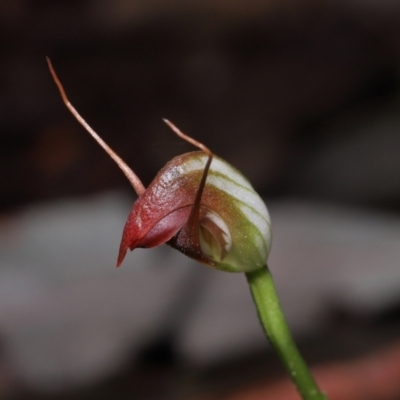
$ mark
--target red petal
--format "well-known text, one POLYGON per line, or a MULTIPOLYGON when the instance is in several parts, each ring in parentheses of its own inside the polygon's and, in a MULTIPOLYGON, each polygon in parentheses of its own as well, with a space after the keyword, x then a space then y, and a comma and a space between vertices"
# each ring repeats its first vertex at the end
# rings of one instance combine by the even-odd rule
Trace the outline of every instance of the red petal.
POLYGON ((138 247, 145 248, 149 248, 158 246, 165 243, 169 240, 180 230, 187 220, 191 210, 190 206, 188 206, 177 210, 171 213, 164 218, 153 227, 149 233, 136 243, 134 243, 129 246, 130 250, 133 250, 138 247))
POLYGON ((207 262, 206 258, 202 257, 198 237, 198 218, 201 196, 205 181, 206 174, 201 171, 194 170, 193 172, 183 173, 182 166, 194 158, 203 156, 203 152, 193 152, 176 157, 164 166, 146 190, 134 204, 126 222, 119 251, 117 266, 121 264, 129 247, 132 251, 136 247, 153 247, 167 242, 179 232, 179 240, 171 240, 170 244, 176 247, 189 256, 196 254, 196 259, 207 262))
POLYGON ((133 250, 136 248, 149 248, 158 246, 167 242, 181 229, 188 219, 191 209, 190 205, 172 212, 155 224, 151 230, 144 236, 132 242, 132 231, 127 223, 127 225, 124 230, 120 246, 117 264, 117 267, 121 265, 128 249, 133 250))

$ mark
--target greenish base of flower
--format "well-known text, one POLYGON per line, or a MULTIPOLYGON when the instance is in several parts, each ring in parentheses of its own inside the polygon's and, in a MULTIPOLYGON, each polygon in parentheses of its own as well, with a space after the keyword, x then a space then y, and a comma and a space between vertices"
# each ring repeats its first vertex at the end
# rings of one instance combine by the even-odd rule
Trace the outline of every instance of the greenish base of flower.
POLYGON ((246 275, 262 326, 269 340, 279 356, 297 389, 301 395, 303 400, 328 400, 328 398, 320 391, 305 362, 299 352, 291 336, 282 312, 271 274, 267 267, 252 272, 246 273, 246 275))

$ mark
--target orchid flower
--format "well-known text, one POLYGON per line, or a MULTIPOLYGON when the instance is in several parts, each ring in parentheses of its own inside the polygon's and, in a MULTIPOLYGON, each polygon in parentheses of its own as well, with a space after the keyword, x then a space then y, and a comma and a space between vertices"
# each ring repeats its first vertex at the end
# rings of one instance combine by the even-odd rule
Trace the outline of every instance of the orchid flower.
POLYGON ((123 233, 117 262, 117 266, 121 265, 128 249, 155 247, 167 243, 188 256, 214 268, 234 272, 248 272, 265 267, 271 244, 272 233, 269 214, 263 201, 243 175, 226 161, 213 155, 207 147, 186 135, 168 120, 163 120, 177 135, 200 149, 174 158, 165 165, 146 189, 135 174, 125 163, 85 122, 70 103, 60 82, 49 64, 55 80, 66 105, 123 171, 134 188, 138 196, 127 219, 123 233))
POLYGON ((271 246, 272 234, 269 214, 263 201, 243 175, 226 161, 216 156, 204 145, 180 131, 176 126, 166 119, 163 120, 177 135, 199 149, 174 158, 163 167, 147 188, 126 164, 97 134, 85 121, 69 101, 62 85, 55 72, 49 59, 47 60, 50 71, 66 106, 81 124, 117 164, 129 180, 138 197, 131 210, 124 228, 116 266, 121 266, 128 249, 155 247, 167 243, 192 258, 214 268, 231 272, 245 272, 261 323, 271 343, 276 350, 303 399, 308 400, 328 400, 319 390, 305 363, 292 340, 281 310, 272 277, 266 265, 271 246))
MULTIPOLYGON (((191 152, 174 158, 164 166, 149 186, 134 204, 127 220, 123 234, 118 259, 118 266, 122 261, 128 248, 132 250, 138 247, 154 247, 166 242, 190 257, 215 268, 235 272, 248 272, 265 266, 271 244, 271 232, 269 214, 264 203, 241 173, 221 158, 215 156, 201 144, 194 142, 203 151, 191 152)), ((180 137, 188 138, 170 122, 164 120, 180 137)))

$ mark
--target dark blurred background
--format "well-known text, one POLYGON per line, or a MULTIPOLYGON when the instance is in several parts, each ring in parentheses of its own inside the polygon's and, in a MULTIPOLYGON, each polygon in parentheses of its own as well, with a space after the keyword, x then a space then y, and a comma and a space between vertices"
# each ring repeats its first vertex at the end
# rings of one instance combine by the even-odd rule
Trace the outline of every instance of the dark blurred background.
POLYGON ((399 136, 396 131, 399 81, 399 7, 396 2, 361 2, 269 1, 231 2, 93 1, 17 1, 1 3, 1 137, 1 210, 10 210, 28 203, 126 186, 125 179, 76 123, 63 106, 46 67, 44 56, 50 56, 73 103, 96 130, 113 146, 146 183, 166 161, 188 147, 172 135, 160 120, 166 116, 188 133, 209 145, 213 150, 242 170, 262 193, 270 195, 295 194, 323 197, 337 201, 399 207, 399 136), (379 130, 370 128, 380 120, 386 124, 379 130))
MULTIPOLYGON (((49 56, 72 102, 89 123, 134 170, 146 185, 169 158, 191 149, 170 132, 162 121, 163 117, 170 119, 185 132, 204 143, 243 172, 262 195, 275 201, 290 197, 382 212, 397 219, 400 209, 400 2, 387 0, 352 1, 272 0, 223 1, 65 0, 54 1, 2 0, 0 6, 0 208, 3 224, 33 206, 115 190, 130 191, 125 178, 64 107, 46 65, 45 56, 49 56)), ((181 398, 158 393, 141 396, 137 385, 129 385, 131 375, 145 386, 146 379, 173 383, 177 368, 170 339, 163 337, 145 349, 136 367, 128 365, 105 385, 82 389, 72 398, 181 398), (107 397, 104 386, 115 392, 107 397), (168 367, 152 368, 159 363, 168 367)), ((4 381, 4 398, 70 398, 60 393, 39 395, 32 389, 21 389, 15 377, 4 381)), ((233 373, 223 362, 215 374, 233 373)), ((333 314, 341 320, 349 317, 336 310, 333 314)))

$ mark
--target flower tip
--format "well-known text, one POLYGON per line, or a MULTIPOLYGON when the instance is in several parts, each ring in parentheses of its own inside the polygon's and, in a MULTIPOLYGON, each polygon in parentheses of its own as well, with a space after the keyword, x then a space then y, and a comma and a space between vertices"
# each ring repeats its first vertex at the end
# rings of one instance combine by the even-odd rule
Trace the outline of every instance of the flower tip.
POLYGON ((117 260, 116 266, 117 268, 120 267, 126 255, 128 247, 122 243, 121 244, 118 255, 117 260))
MULTIPOLYGON (((171 121, 166 118, 162 118, 163 122, 173 131, 176 133, 177 128, 175 126, 171 121)), ((179 134, 178 135, 179 137, 179 134)))

